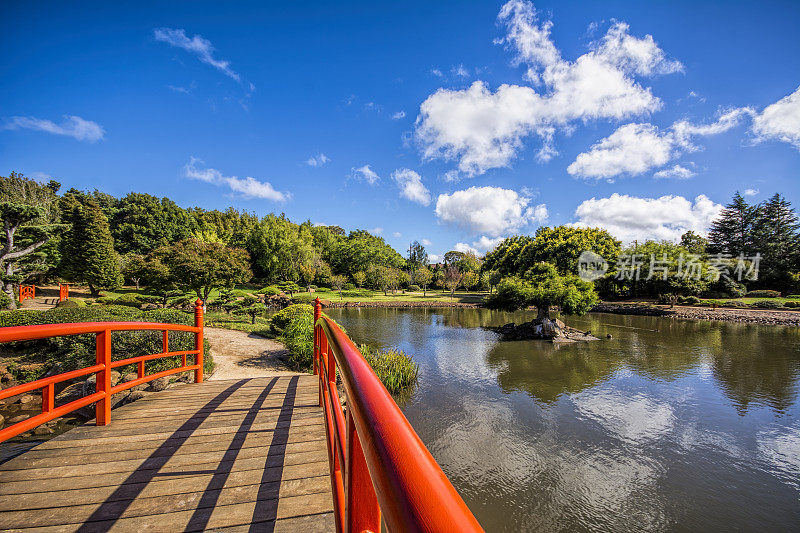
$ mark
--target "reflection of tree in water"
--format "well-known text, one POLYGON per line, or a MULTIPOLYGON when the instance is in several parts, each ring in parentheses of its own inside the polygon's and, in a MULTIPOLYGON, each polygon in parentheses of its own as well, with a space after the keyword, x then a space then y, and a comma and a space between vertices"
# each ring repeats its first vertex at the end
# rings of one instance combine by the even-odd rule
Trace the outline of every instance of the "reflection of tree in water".
POLYGON ((712 345, 712 362, 714 375, 740 415, 745 415, 751 403, 766 405, 778 412, 784 412, 796 401, 800 376, 800 328, 785 326, 747 326, 739 324, 726 324, 720 327, 719 343, 712 345), (769 334, 762 334, 765 328, 770 328, 769 334))
POLYGON ((498 372, 498 383, 503 392, 521 391, 526 392, 536 400, 546 404, 554 403, 563 393, 576 393, 597 384, 610 376, 622 362, 618 359, 612 358, 600 352, 573 345, 559 348, 543 341, 498 342, 487 356, 487 363, 498 372))

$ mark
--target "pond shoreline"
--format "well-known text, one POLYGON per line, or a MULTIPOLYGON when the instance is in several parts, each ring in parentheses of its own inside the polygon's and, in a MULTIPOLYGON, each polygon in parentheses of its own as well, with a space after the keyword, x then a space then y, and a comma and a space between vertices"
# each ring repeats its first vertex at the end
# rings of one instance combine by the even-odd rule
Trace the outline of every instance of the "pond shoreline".
POLYGON ((481 308, 482 305, 475 303, 453 302, 423 301, 371 301, 349 302, 338 302, 334 300, 320 300, 324 308, 330 308, 334 309, 343 308, 395 308, 399 309, 414 308, 459 308, 474 309, 481 308))
POLYGON ((659 316, 669 318, 700 320, 709 320, 770 325, 777 325, 800 326, 800 312, 785 310, 744 309, 683 306, 677 305, 671 308, 667 306, 602 302, 594 307, 590 312, 598 312, 627 315, 646 316, 659 316))

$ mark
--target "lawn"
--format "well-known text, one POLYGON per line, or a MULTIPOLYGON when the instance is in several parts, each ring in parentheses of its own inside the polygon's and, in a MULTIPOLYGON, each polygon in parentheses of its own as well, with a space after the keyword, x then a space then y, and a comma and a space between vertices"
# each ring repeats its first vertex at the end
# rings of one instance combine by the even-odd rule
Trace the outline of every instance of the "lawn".
POLYGON ((348 296, 349 291, 343 291, 344 296, 341 298, 337 292, 319 292, 313 293, 313 295, 334 302, 436 302, 447 303, 451 302, 468 303, 480 303, 489 294, 486 292, 472 292, 456 291, 452 299, 449 292, 445 292, 430 290, 423 296, 423 292, 407 292, 397 291, 395 295, 390 292, 386 295, 381 291, 363 291, 366 295, 348 296))

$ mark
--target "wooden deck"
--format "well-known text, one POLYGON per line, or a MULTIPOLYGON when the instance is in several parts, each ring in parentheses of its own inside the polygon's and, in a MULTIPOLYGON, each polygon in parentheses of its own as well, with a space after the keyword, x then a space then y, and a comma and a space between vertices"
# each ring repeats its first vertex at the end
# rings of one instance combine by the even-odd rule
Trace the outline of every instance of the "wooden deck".
POLYGON ((74 429, 0 465, 0 529, 31 531, 194 531, 216 529, 227 531, 334 531, 332 500, 323 419, 318 403, 317 377, 308 375, 221 381, 213 381, 170 389, 114 410, 110 426, 98 427, 88 424, 74 429))

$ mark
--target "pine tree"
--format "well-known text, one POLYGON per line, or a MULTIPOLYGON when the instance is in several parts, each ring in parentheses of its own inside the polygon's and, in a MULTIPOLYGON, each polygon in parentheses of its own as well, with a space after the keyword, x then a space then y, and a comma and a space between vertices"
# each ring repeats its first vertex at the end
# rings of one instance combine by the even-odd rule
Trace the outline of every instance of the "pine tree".
POLYGON ((65 196, 63 206, 65 217, 73 226, 64 239, 62 249, 62 272, 65 277, 88 284, 91 295, 98 296, 101 289, 113 289, 122 285, 123 280, 108 221, 99 205, 94 200, 86 200, 84 204, 71 196, 65 196))
POLYGON ((800 222, 789 201, 777 193, 761 205, 753 225, 753 235, 757 245, 755 249, 761 254, 762 258, 760 264, 759 279, 762 286, 785 291, 792 285, 791 273, 800 270, 800 222))
POLYGON ((709 235, 708 252, 713 253, 722 253, 737 256, 741 254, 749 255, 753 250, 754 239, 753 234, 753 225, 758 212, 758 207, 749 206, 737 190, 732 200, 722 211, 712 225, 709 235))

